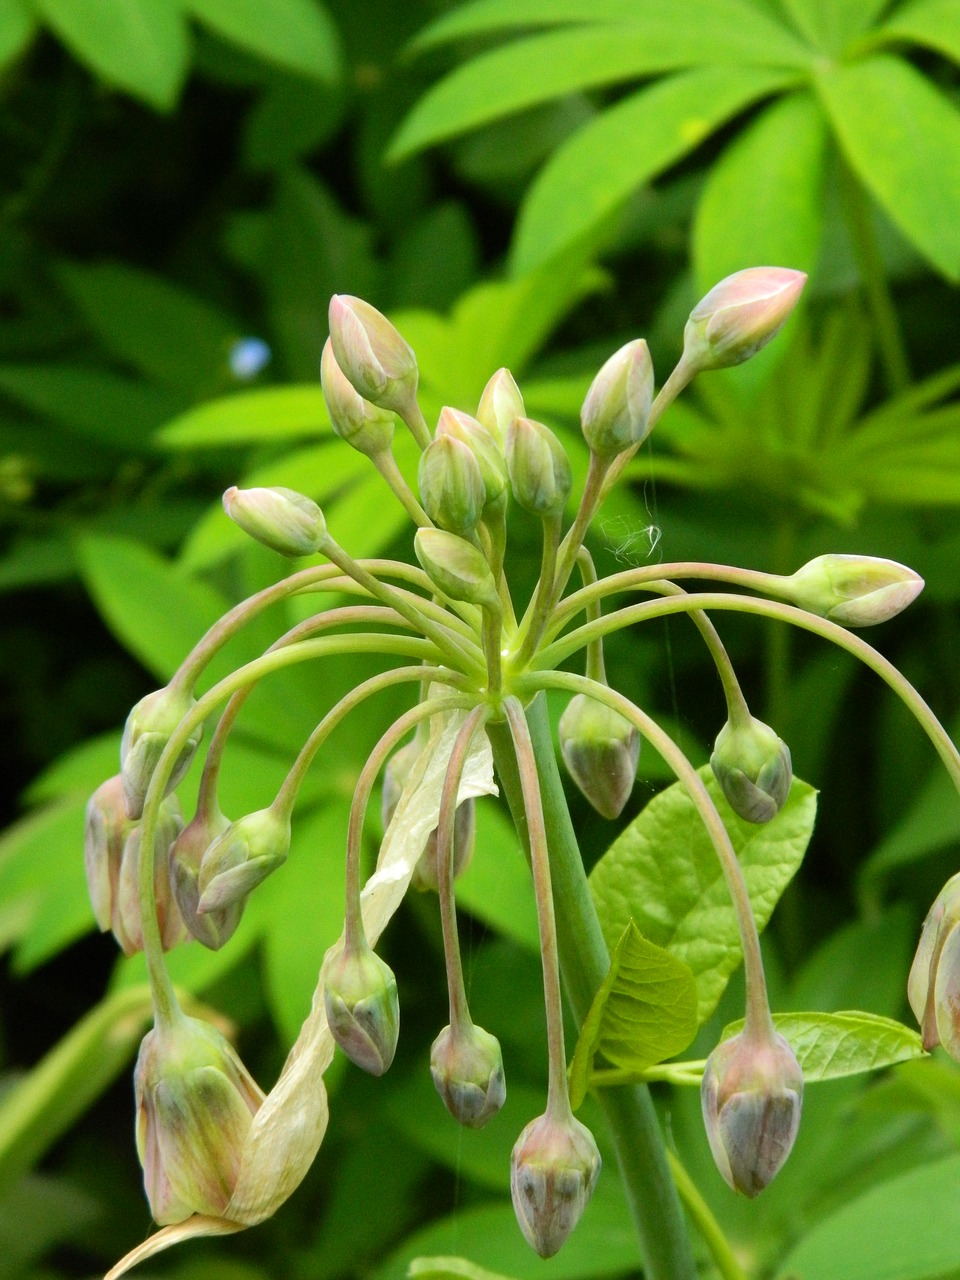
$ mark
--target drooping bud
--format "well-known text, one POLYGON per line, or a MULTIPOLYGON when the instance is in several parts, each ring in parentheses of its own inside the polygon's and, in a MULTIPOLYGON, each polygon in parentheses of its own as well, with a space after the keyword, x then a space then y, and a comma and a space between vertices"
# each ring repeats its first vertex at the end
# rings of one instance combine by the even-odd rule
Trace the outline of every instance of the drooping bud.
MULTIPOLYGON (((390 824, 407 780, 421 749, 414 739, 392 755, 384 771, 381 805, 382 824, 385 830, 390 824)), ((471 797, 457 805, 454 827, 453 873, 455 879, 465 871, 472 855, 475 839, 475 802, 471 797)), ((423 892, 438 890, 437 831, 435 827, 428 837, 411 877, 411 887, 423 892)))
POLYGON ((828 554, 817 557, 783 580, 782 593, 792 604, 848 627, 872 626, 887 621, 901 612, 920 594, 925 581, 911 569, 894 561, 876 557, 847 554, 828 554))
POLYGON ((278 814, 272 806, 251 813, 230 824, 203 853, 198 876, 199 899, 197 909, 201 915, 243 903, 252 891, 275 870, 285 862, 289 852, 291 833, 289 816, 278 814))
POLYGON ((441 411, 437 429, 437 438, 447 435, 453 436, 471 449, 479 465, 485 492, 485 510, 498 501, 507 492, 508 476, 505 458, 498 438, 486 427, 476 419, 465 413, 445 406, 441 411))
POLYGON ((911 1008, 921 1028, 924 1049, 929 1051, 939 1044, 956 1060, 960 1061, 960 927, 960 873, 950 879, 937 897, 924 922, 918 947, 908 978, 908 997, 911 1008))
POLYGON ((707 1060, 701 1087, 702 1112, 710 1148, 719 1171, 732 1189, 752 1198, 765 1188, 781 1168, 791 1151, 799 1127, 803 1088, 802 1071, 786 1039, 775 1032, 771 1044, 747 1040, 742 1032, 717 1047, 707 1060))
POLYGON ((374 307, 361 299, 347 295, 333 295, 329 307, 329 325, 332 348, 338 365, 360 396, 383 409, 392 410, 406 416, 415 398, 418 379, 418 370, 415 354, 392 323, 374 307))
POLYGON ((243 489, 232 486, 223 494, 223 505, 226 513, 244 532, 271 549, 285 556, 294 557, 313 555, 320 549, 326 530, 325 520, 319 506, 305 495, 281 486, 243 489))
MULTIPOLYGON (((183 827, 179 804, 175 796, 169 796, 162 802, 155 827, 154 888, 158 923, 163 950, 168 950, 186 938, 186 930, 170 886, 170 850, 183 827)), ((140 863, 142 856, 142 827, 138 824, 133 826, 125 842, 121 862, 112 927, 115 937, 126 955, 130 955, 143 949, 143 932, 140 905, 140 863)))
MULTIPOLYGON (((141 816, 146 795, 154 770, 165 747, 182 720, 196 704, 192 696, 179 686, 171 685, 147 695, 134 706, 127 717, 121 741, 120 756, 125 808, 129 817, 137 819, 141 816)), ((191 733, 172 770, 166 788, 167 795, 175 788, 187 773, 202 736, 202 726, 197 726, 191 733)))
POLYGON ((414 548, 419 562, 440 593, 453 600, 491 606, 497 603, 496 586, 489 566, 481 551, 460 537, 439 529, 419 529, 415 535, 414 548))
POLYGON ((203 858, 210 847, 230 826, 229 821, 215 805, 210 812, 199 811, 179 835, 170 850, 170 875, 172 891, 187 930, 192 937, 211 950, 218 950, 232 936, 240 922, 246 900, 242 898, 220 909, 200 913, 198 909, 200 899, 199 874, 203 858))
POLYGON ((581 410, 581 426, 584 437, 592 452, 602 459, 611 459, 643 441, 648 432, 648 420, 653 399, 654 375, 652 362, 646 340, 638 339, 623 346, 605 362, 591 384, 581 410))
POLYGON ((418 471, 418 485, 424 509, 436 525, 450 532, 464 536, 475 530, 486 500, 486 493, 479 463, 470 447, 449 433, 433 439, 421 455, 418 471))
POLYGON ((691 369, 701 371, 732 366, 748 360, 774 337, 794 309, 807 279, 804 272, 778 267, 754 267, 734 273, 716 284, 694 308, 685 327, 683 360, 691 369))
POLYGON ((365 943, 362 948, 354 951, 341 950, 331 962, 325 978, 324 998, 328 1024, 337 1043, 353 1063, 376 1077, 384 1074, 393 1061, 399 1034, 399 1007, 396 979, 391 969, 365 943))
POLYGON ((503 448, 506 442, 509 427, 515 418, 525 416, 525 407, 520 390, 510 371, 502 367, 489 380, 481 396, 476 416, 503 448))
POLYGON ((579 694, 573 697, 564 711, 559 723, 559 739, 564 762, 572 778, 589 803, 605 818, 614 819, 621 813, 633 789, 641 744, 640 735, 632 724, 616 711, 585 695, 579 694))
POLYGON ((512 490, 517 503, 526 510, 541 516, 560 516, 572 487, 572 475, 569 460, 557 437, 547 427, 528 418, 518 416, 511 424, 507 433, 506 456, 512 490))
POLYGON ((145 1188, 154 1219, 161 1225, 179 1223, 193 1214, 222 1218, 238 1179, 243 1147, 253 1119, 265 1097, 226 1039, 209 1024, 193 1018, 181 1018, 172 1028, 154 1029, 142 1041, 135 1072, 136 1142, 144 1174, 145 1188))
POLYGON ((736 813, 746 821, 759 824, 770 821, 785 803, 792 784, 792 764, 789 748, 771 727, 751 716, 748 723, 735 726, 728 720, 718 734, 710 761, 712 770, 727 800, 736 813))
POLYGON ((334 432, 342 439, 363 454, 373 457, 390 448, 395 428, 395 419, 391 412, 379 408, 361 396, 346 377, 336 360, 329 337, 324 346, 321 359, 321 378, 322 392, 334 432))
POLYGON ((471 1128, 481 1128, 502 1108, 506 1095, 501 1049, 496 1037, 471 1023, 455 1032, 449 1025, 436 1037, 431 1049, 430 1069, 435 1086, 448 1111, 460 1123, 471 1128))
POLYGON ((87 805, 84 840, 84 861, 90 899, 98 926, 103 933, 112 928, 116 906, 123 847, 135 823, 126 814, 122 777, 118 774, 104 782, 92 795, 87 805))
POLYGON ((601 1158, 594 1139, 589 1130, 572 1116, 560 1121, 544 1113, 525 1127, 513 1149, 511 1161, 511 1192, 515 1214, 525 1238, 541 1257, 550 1258, 558 1251, 577 1224, 594 1190, 601 1168, 601 1158))

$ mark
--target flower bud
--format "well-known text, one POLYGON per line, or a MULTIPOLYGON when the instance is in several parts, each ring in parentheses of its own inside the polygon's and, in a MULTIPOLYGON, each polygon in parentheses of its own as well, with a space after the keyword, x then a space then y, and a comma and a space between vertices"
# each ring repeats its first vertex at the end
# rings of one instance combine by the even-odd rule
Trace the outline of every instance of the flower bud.
POLYGON ((321 378, 322 392, 334 432, 342 439, 363 454, 372 457, 390 449, 396 423, 393 414, 374 405, 358 394, 337 363, 329 337, 324 346, 321 359, 321 378))
POLYGON ((502 1108, 506 1095, 501 1049, 497 1038, 472 1023, 456 1032, 448 1025, 436 1038, 431 1049, 431 1073, 436 1089, 451 1115, 463 1125, 476 1129, 483 1127, 502 1108))
MULTIPOLYGON (((391 755, 384 772, 381 805, 382 824, 385 830, 390 824, 410 772, 420 753, 421 747, 415 739, 391 755)), ((453 872, 455 879, 465 871, 473 851, 475 839, 475 802, 471 797, 457 805, 454 826, 453 872)), ((438 890, 437 831, 435 827, 428 837, 412 875, 411 886, 420 891, 438 890)))
POLYGON ((480 466, 470 447, 449 433, 435 438, 421 454, 418 471, 418 485, 424 509, 435 524, 444 530, 464 536, 472 532, 476 527, 486 500, 486 494, 480 466))
MULTIPOLYGON (((121 773, 127 817, 137 819, 142 815, 143 805, 151 778, 162 753, 181 720, 197 705, 191 695, 178 686, 170 685, 145 696, 130 710, 123 732, 120 751, 121 773)), ((198 725, 192 732, 178 758, 168 780, 165 793, 169 794, 186 775, 202 736, 202 725, 198 725)))
POLYGON ((816 557, 783 581, 783 594, 792 604, 848 627, 870 626, 889 620, 906 608, 923 589, 924 580, 911 569, 894 561, 881 558, 848 554, 830 554, 816 557))
POLYGON ((392 323, 375 308, 361 299, 347 295, 333 295, 329 307, 330 342, 338 365, 360 396, 379 407, 406 415, 415 399, 418 376, 416 355, 392 323))
POLYGON ((482 552, 462 538, 442 530, 434 529, 419 529, 415 535, 414 548, 419 562, 440 593, 453 600, 491 606, 497 603, 496 587, 491 570, 482 552))
POLYGON ((800 1121, 803 1086, 802 1071, 786 1038, 774 1032, 771 1044, 747 1040, 743 1032, 718 1046, 707 1060, 701 1087, 702 1112, 709 1144, 718 1169, 730 1187, 751 1198, 764 1189, 782 1167, 794 1144, 800 1121))
MULTIPOLYGON (((171 796, 162 801, 155 828, 154 887, 158 923, 163 949, 168 950, 185 939, 186 930, 170 886, 170 849, 183 827, 179 804, 175 796, 171 796)), ((142 827, 134 824, 124 845, 120 868, 112 927, 115 937, 126 955, 143 949, 142 917, 140 907, 140 862, 142 855, 142 827)))
POLYGON ((198 874, 199 899, 197 909, 201 915, 243 903, 252 891, 275 870, 285 862, 289 852, 291 833, 289 818, 285 815, 278 815, 271 806, 249 814, 230 824, 204 852, 198 874))
POLYGON ((594 1139, 589 1130, 572 1116, 558 1120, 546 1113, 526 1125, 514 1147, 511 1159, 511 1191, 514 1209, 520 1228, 528 1242, 542 1258, 550 1258, 558 1251, 577 1224, 592 1194, 601 1169, 601 1158, 594 1139))
POLYGON ((508 369, 502 367, 489 380, 481 396, 476 416, 480 422, 491 434, 502 448, 505 443, 509 427, 515 418, 525 416, 525 408, 522 396, 516 382, 508 369))
POLYGON ((234 486, 224 492, 223 505, 226 513, 244 532, 271 549, 289 557, 314 555, 320 548, 326 531, 325 521, 319 506, 305 495, 284 487, 240 489, 234 486))
POLYGON ((103 933, 112 927, 116 902, 123 848, 135 823, 126 815, 122 777, 118 774, 105 782, 93 793, 87 805, 84 840, 84 860, 90 899, 98 926, 103 933))
POLYGON ((759 824, 770 821, 779 811, 788 797, 792 781, 792 763, 789 749, 772 728, 751 716, 747 724, 734 726, 729 719, 718 734, 710 761, 712 770, 728 802, 738 816, 749 822, 759 824))
POLYGON ((704 296, 691 313, 684 331, 684 362, 696 372, 732 366, 748 360, 776 335, 796 305, 807 279, 803 272, 777 267, 754 267, 734 273, 717 284, 704 296))
POLYGON ((222 1218, 238 1179, 242 1152, 253 1118, 265 1097, 225 1038, 208 1023, 183 1016, 173 1027, 151 1030, 142 1042, 135 1071, 136 1141, 152 1215, 160 1225, 179 1223, 194 1214, 222 1218))
POLYGON ((557 437, 547 427, 528 418, 518 416, 511 424, 507 432, 506 455, 512 490, 518 504, 526 510, 541 516, 560 516, 572 486, 572 476, 569 460, 557 437))
POLYGON ((654 390, 654 371, 646 340, 638 339, 625 345, 606 361, 591 384, 581 410, 581 426, 584 437, 592 452, 602 459, 612 459, 627 449, 637 445, 645 439, 654 390))
POLYGON ((908 981, 908 997, 911 1008, 921 1028, 924 1049, 928 1051, 941 1044, 949 1055, 960 1062, 960 927, 960 873, 950 879, 941 891, 926 917, 908 981))
POLYGON ((485 492, 484 510, 488 508, 506 493, 508 478, 506 463, 499 440, 490 430, 470 415, 448 407, 443 407, 438 421, 437 439, 449 434, 470 448, 479 465, 485 492))
POLYGON ((247 900, 243 898, 220 909, 200 913, 198 909, 200 897, 199 874, 204 855, 217 838, 230 827, 229 821, 216 806, 210 814, 200 810, 176 839, 170 850, 170 873, 171 889, 187 930, 192 937, 211 950, 219 950, 237 929, 247 900))
POLYGON ((362 948, 355 951, 340 950, 331 963, 325 977, 324 999, 328 1024, 336 1042, 355 1065, 375 1076, 383 1075, 393 1062, 399 1031, 399 1006, 396 980, 392 971, 365 943, 362 948))
POLYGON ((568 771, 585 798, 605 818, 614 819, 621 813, 633 789, 641 743, 640 735, 632 724, 616 711, 585 695, 579 694, 573 697, 561 716, 559 724, 559 737, 562 755, 568 771))

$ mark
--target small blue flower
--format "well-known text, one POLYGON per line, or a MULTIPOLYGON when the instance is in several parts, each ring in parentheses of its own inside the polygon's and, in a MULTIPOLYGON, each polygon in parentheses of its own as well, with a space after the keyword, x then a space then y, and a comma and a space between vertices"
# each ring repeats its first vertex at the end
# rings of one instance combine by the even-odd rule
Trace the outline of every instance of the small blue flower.
POLYGON ((267 366, 272 358, 272 350, 266 342, 256 337, 245 337, 237 340, 232 346, 228 356, 228 361, 231 372, 239 380, 246 381, 254 378, 267 366))

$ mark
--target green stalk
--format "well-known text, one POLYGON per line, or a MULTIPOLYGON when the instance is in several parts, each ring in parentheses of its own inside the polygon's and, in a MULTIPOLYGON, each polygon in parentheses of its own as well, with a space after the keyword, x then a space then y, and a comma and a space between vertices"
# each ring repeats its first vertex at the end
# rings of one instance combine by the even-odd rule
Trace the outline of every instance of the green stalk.
POLYGON ((727 1239, 693 1180, 676 1155, 668 1148, 667 1155, 673 1177, 684 1205, 708 1249, 722 1280, 747 1280, 747 1276, 736 1257, 727 1239))

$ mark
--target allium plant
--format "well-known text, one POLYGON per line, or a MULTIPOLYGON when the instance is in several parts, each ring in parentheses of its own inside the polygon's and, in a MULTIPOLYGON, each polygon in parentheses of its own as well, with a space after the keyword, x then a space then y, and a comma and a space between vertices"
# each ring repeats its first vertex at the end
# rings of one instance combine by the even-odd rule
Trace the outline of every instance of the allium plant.
MULTIPOLYGON (((505 368, 493 374, 474 412, 444 407, 434 433, 418 408, 416 355, 386 318, 359 298, 334 297, 322 367, 323 392, 336 434, 368 457, 415 525, 416 564, 354 558, 334 540, 312 500, 285 489, 228 490, 225 512, 250 535, 285 555, 323 557, 232 608, 198 643, 168 684, 132 709, 123 736, 121 768, 89 801, 86 864, 96 917, 126 951, 145 950, 156 1014, 136 1069, 137 1139, 151 1211, 162 1229, 115 1267, 111 1277, 181 1238, 238 1231, 269 1217, 300 1182, 318 1151, 328 1118, 323 1076, 337 1046, 362 1070, 379 1076, 391 1066, 399 1034, 401 992, 375 946, 411 882, 437 890, 446 962, 450 1020, 433 1041, 429 1069, 444 1105, 460 1124, 482 1127, 503 1105, 506 1087, 499 1043, 472 1019, 461 972, 454 881, 471 853, 474 800, 502 786, 529 858, 537 904, 547 1028, 548 1085, 544 1113, 527 1123, 514 1148, 510 1180, 519 1229, 541 1256, 553 1255, 576 1226, 601 1173, 596 1141, 572 1111, 562 1009, 561 968, 574 1014, 582 1024, 611 966, 563 796, 545 712, 545 690, 570 696, 559 725, 562 757, 575 784, 600 815, 615 819, 630 797, 642 738, 669 763, 703 821, 733 901, 745 965, 747 1017, 704 1063, 676 1064, 676 1082, 700 1082, 707 1139, 721 1174, 734 1190, 753 1197, 775 1176, 790 1152, 800 1122, 803 1076, 797 1054, 771 1019, 754 911, 731 839, 702 777, 655 719, 608 684, 602 642, 618 629, 679 612, 691 617, 716 667, 728 709, 710 763, 735 815, 757 825, 774 819, 792 788, 790 751, 774 730, 753 717, 709 613, 733 609, 791 623, 848 649, 879 674, 914 710, 958 783, 960 758, 928 708, 894 667, 846 628, 882 623, 908 605, 924 585, 914 572, 891 561, 848 555, 821 556, 788 577, 701 562, 642 566, 599 580, 584 539, 609 490, 669 404, 698 373, 745 361, 773 337, 797 302, 805 277, 788 269, 756 267, 718 283, 690 314, 682 357, 656 395, 647 343, 634 340, 610 357, 592 383, 581 410, 590 468, 574 505, 569 460, 557 435, 526 415, 520 388, 505 368), (238 930, 249 895, 286 860, 298 788, 332 731, 369 697, 404 683, 413 705, 383 733, 358 778, 345 838, 346 894, 343 934, 324 959, 311 1012, 274 1088, 264 1096, 219 1031, 182 1013, 163 956, 186 938, 217 950, 238 930), (232 822, 221 813, 216 789, 224 750, 248 694, 259 681, 292 664, 358 653, 386 654, 396 665, 366 680, 331 707, 300 749, 272 805, 232 822), (273 603, 295 593, 348 595, 355 602, 328 606, 277 639, 264 654, 200 693, 207 664, 234 634, 273 603), (530 600, 517 599, 509 575, 509 516, 512 503, 540 519, 543 562, 530 600), (361 845, 368 804, 381 773, 386 830, 376 872, 362 884, 361 845), (195 762, 206 727, 208 738, 196 812, 183 827, 173 789, 195 762), (421 447, 417 491, 402 476, 391 449, 398 418, 421 447), (678 582, 705 579, 728 589, 687 592, 678 582)), ((606 1115, 640 1237, 646 1275, 674 1280, 694 1275, 691 1253, 652 1102, 644 1085, 603 1087, 617 1071, 589 1075, 606 1115)), ((911 978, 910 997, 927 1043, 960 1050, 957 889, 951 882, 931 912, 911 978)))

